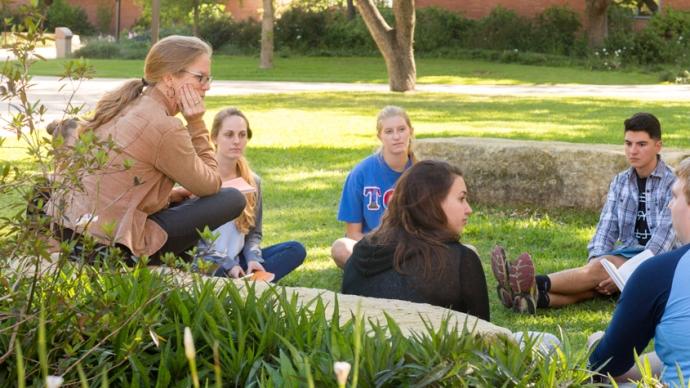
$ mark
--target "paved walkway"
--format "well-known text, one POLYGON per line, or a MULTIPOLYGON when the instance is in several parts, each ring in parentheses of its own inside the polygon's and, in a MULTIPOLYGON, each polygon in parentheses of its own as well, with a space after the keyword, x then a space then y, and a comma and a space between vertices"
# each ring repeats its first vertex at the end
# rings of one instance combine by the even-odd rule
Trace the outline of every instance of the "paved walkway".
MULTIPOLYGON (((466 95, 533 97, 585 97, 667 101, 690 101, 690 85, 569 85, 565 84, 549 85, 453 85, 419 84, 416 92, 429 93, 444 93, 466 95)), ((35 83, 30 92, 30 99, 39 100, 47 107, 46 122, 62 116, 62 111, 70 97, 73 90, 77 90, 72 101, 73 105, 85 104, 86 109, 91 109, 102 94, 119 86, 123 80, 103 78, 88 80, 79 85, 59 80, 55 77, 38 76, 33 79, 35 83)), ((216 96, 279 93, 314 92, 388 92, 388 84, 350 83, 294 82, 252 81, 215 81, 207 95, 216 96)), ((12 110, 7 102, 0 102, 0 115, 5 118, 12 110)), ((0 136, 7 133, 0 129, 0 136)))

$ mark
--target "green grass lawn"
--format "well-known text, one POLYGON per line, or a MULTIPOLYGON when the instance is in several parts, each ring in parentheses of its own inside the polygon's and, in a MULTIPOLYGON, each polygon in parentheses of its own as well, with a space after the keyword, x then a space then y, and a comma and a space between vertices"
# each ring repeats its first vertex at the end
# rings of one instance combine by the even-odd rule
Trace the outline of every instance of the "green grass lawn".
MULTIPOLYGON (((330 262, 329 251, 331 242, 343 234, 344 226, 335 220, 341 188, 348 171, 359 161, 375 150, 378 145, 375 135, 375 115, 383 105, 396 104, 408 108, 418 138, 445 136, 478 136, 542 140, 557 140, 584 143, 622 144, 622 121, 636 111, 651 111, 658 115, 664 128, 664 141, 667 146, 690 148, 689 116, 686 104, 621 100, 490 97, 448 95, 441 94, 307 93, 297 94, 215 97, 207 98, 208 112, 206 117, 208 124, 216 111, 231 104, 244 109, 255 132, 248 149, 248 157, 254 169, 263 177, 265 207, 264 246, 291 239, 302 241, 308 249, 308 258, 303 266, 283 280, 282 284, 339 290, 342 273, 330 262)), ((588 334, 604 328, 616 301, 603 299, 558 310, 542 311, 535 317, 515 315, 504 310, 494 292, 496 283, 490 273, 489 252, 496 242, 505 245, 511 258, 526 250, 532 253, 539 271, 548 272, 583 264, 586 256, 586 245, 594 230, 598 214, 571 209, 549 210, 537 208, 488 207, 473 200, 474 212, 462 240, 477 246, 483 260, 490 292, 492 322, 515 330, 544 330, 557 333, 559 325, 569 332, 576 344, 583 344, 588 334)), ((21 148, 10 138, 3 147, 0 159, 18 161, 22 158, 21 148)), ((0 204, 7 204, 8 198, 2 198, 0 204)))
MULTIPOLYGON (((590 71, 582 68, 537 66, 509 64, 471 60, 432 58, 419 58, 417 62, 418 84, 551 84, 555 83, 570 84, 649 84, 658 83, 658 74, 626 72, 590 71)), ((269 70, 258 69, 258 58, 245 56, 234 56, 216 55, 213 62, 213 74, 216 79, 227 80, 285 81, 377 83, 387 83, 387 75, 384 60, 380 57, 302 57, 276 58, 274 68, 269 70)), ((89 60, 96 69, 96 76, 120 78, 139 77, 143 74, 143 60, 89 60)), ((32 68, 33 75, 59 75, 61 67, 67 60, 50 60, 45 62, 38 62, 32 68)))

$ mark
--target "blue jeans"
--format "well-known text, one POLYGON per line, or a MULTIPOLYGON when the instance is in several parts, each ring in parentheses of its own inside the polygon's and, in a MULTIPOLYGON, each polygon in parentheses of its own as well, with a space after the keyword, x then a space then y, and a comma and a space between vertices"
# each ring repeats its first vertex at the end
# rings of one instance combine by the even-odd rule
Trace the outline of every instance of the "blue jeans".
MULTIPOLYGON (((275 278, 272 282, 276 282, 302 264, 306 256, 306 251, 303 245, 296 241, 288 241, 267 247, 262 249, 262 256, 264 260, 263 265, 266 271, 275 274, 275 278)), ((247 265, 244 255, 240 254, 239 257, 241 267, 246 271, 247 265)))

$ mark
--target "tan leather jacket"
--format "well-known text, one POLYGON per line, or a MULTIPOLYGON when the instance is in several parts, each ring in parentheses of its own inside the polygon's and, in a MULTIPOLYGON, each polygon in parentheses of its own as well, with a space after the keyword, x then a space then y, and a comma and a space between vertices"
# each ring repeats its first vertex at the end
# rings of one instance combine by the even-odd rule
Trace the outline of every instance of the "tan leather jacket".
MULTIPOLYGON (((176 182, 198 196, 206 196, 217 193, 222 185, 208 131, 202 119, 191 122, 185 127, 180 119, 173 117, 174 107, 166 106, 168 99, 157 89, 149 88, 112 120, 95 130, 100 140, 112 137, 120 151, 110 151, 107 168, 82 175, 83 190, 73 190, 64 195, 62 225, 80 233, 87 232, 105 244, 117 243, 125 245, 136 255, 152 255, 164 245, 168 235, 161 227, 146 217, 167 207, 171 190, 176 182), (131 164, 131 168, 125 168, 125 164, 131 164)), ((57 208, 61 202, 59 196, 48 210, 55 216, 59 214, 57 208)))

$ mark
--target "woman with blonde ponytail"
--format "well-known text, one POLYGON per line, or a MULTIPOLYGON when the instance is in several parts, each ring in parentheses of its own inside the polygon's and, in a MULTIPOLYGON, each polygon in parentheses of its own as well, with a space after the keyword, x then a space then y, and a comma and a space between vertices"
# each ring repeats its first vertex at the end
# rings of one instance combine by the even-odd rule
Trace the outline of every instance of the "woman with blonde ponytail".
POLYGON ((226 108, 215 115, 210 136, 216 145, 216 158, 223 183, 241 177, 257 191, 245 194, 247 204, 243 212, 234 220, 226 223, 214 231, 219 235, 210 248, 204 240, 200 244, 202 251, 215 257, 224 257, 225 259, 216 275, 236 278, 256 271, 266 271, 275 274, 273 281, 277 281, 302 264, 306 254, 305 248, 299 242, 291 241, 281 243, 262 249, 260 245, 262 240, 262 212, 263 204, 261 192, 261 180, 251 169, 244 155, 248 140, 252 138, 252 131, 245 115, 237 108, 226 108))
POLYGON ((196 37, 170 36, 152 46, 146 58, 143 77, 126 83, 116 90, 106 93, 98 102, 93 116, 81 122, 78 133, 92 132, 101 141, 111 140, 116 147, 109 149, 106 163, 96 170, 85 170, 80 174, 81 186, 63 195, 55 195, 49 207, 55 223, 58 237, 64 240, 75 239, 79 248, 84 234, 94 237, 101 247, 111 245, 120 247, 128 258, 151 256, 150 263, 156 263, 160 254, 170 252, 178 256, 195 245, 199 237, 197 232, 207 226, 214 229, 238 216, 245 206, 245 197, 234 188, 221 189, 221 180, 210 139, 203 118, 205 112, 204 97, 211 84, 211 47, 196 37), (185 122, 177 118, 180 113, 185 122))
POLYGON ((340 268, 344 268, 345 264, 352 253, 355 243, 378 226, 392 196, 395 188, 395 184, 403 172, 416 162, 416 158, 412 150, 412 141, 414 137, 414 131, 409 117, 403 108, 395 106, 386 106, 378 114, 376 124, 378 140, 382 143, 379 151, 360 162, 350 173, 345 182, 342 193, 338 215, 338 220, 346 223, 345 232, 345 237, 337 240, 333 243, 331 251, 332 258, 340 268))

